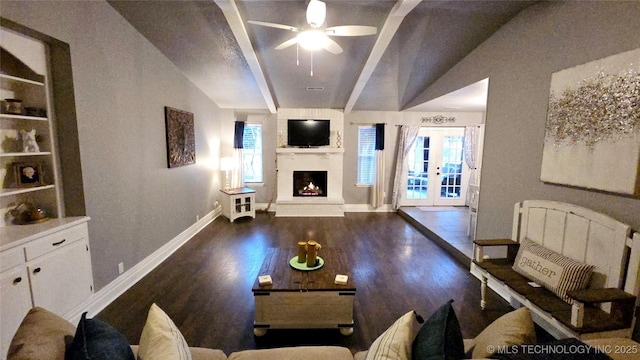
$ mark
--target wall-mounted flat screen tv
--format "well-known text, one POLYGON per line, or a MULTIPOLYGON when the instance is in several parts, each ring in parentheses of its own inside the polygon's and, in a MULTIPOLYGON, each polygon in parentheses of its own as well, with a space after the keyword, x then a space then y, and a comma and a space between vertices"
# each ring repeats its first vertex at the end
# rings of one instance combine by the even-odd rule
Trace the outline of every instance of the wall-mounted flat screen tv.
POLYGON ((288 146, 299 147, 311 147, 328 146, 330 143, 330 120, 311 120, 289 119, 287 129, 288 135, 287 140, 288 146))

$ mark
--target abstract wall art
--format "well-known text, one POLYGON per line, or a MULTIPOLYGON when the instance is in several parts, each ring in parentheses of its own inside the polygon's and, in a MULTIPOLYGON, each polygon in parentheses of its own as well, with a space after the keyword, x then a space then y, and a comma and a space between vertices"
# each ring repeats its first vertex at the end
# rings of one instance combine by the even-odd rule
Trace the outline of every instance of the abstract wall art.
POLYGON ((168 167, 172 168, 195 163, 195 141, 194 118, 192 113, 176 109, 169 107, 165 107, 166 134, 168 167))
POLYGON ((548 112, 546 123, 540 181, 636 197, 640 196, 640 48, 556 72, 552 73, 548 112))

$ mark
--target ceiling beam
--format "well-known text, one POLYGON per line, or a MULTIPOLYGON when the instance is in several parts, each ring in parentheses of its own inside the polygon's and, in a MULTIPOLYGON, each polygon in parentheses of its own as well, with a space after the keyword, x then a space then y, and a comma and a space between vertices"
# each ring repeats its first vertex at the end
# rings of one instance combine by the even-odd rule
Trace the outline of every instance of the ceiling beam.
POLYGON ((270 90, 265 76, 252 46, 242 18, 234 0, 215 0, 215 2, 222 11, 237 41, 244 56, 255 79, 266 104, 271 113, 276 113, 277 111, 273 97, 270 90))
POLYGON ((345 107, 344 112, 349 113, 353 108, 361 93, 374 71, 391 41, 396 33, 405 16, 419 4, 422 0, 399 0, 391 10, 379 34, 360 75, 348 100, 345 107))

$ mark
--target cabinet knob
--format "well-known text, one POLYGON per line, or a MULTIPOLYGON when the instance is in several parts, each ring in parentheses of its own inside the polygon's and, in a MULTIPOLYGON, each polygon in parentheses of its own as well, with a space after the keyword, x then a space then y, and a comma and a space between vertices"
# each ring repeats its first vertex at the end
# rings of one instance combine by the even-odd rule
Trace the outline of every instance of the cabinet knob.
POLYGON ((13 284, 16 285, 22 281, 22 277, 17 277, 17 278, 13 280, 13 284))
POLYGON ((41 270, 41 269, 42 268, 38 267, 34 269, 33 272, 35 274, 39 273, 41 270))

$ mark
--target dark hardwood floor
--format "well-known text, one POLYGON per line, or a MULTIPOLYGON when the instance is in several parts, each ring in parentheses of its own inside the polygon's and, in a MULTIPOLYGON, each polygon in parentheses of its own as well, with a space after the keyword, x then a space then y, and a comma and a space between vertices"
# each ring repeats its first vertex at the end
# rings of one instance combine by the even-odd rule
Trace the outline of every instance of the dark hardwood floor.
POLYGON ((470 274, 468 266, 459 262, 414 228, 396 213, 347 213, 344 218, 277 218, 271 213, 259 213, 255 219, 239 219, 232 223, 222 217, 215 220, 154 270, 96 316, 123 332, 132 344, 137 344, 151 304, 155 302, 172 318, 191 346, 218 348, 228 354, 245 349, 317 344, 346 346, 354 352, 367 349, 376 338, 399 317, 408 311, 415 310, 425 318, 451 298, 465 338, 474 337, 488 324, 511 309, 508 303, 490 291, 487 311, 480 311, 480 282, 470 274), (266 249, 270 247, 295 247, 296 241, 315 239, 325 247, 341 247, 348 254, 357 288, 354 313, 355 323, 353 336, 344 337, 336 330, 270 330, 265 337, 255 338, 252 330, 254 307, 251 289, 260 268, 266 249))

